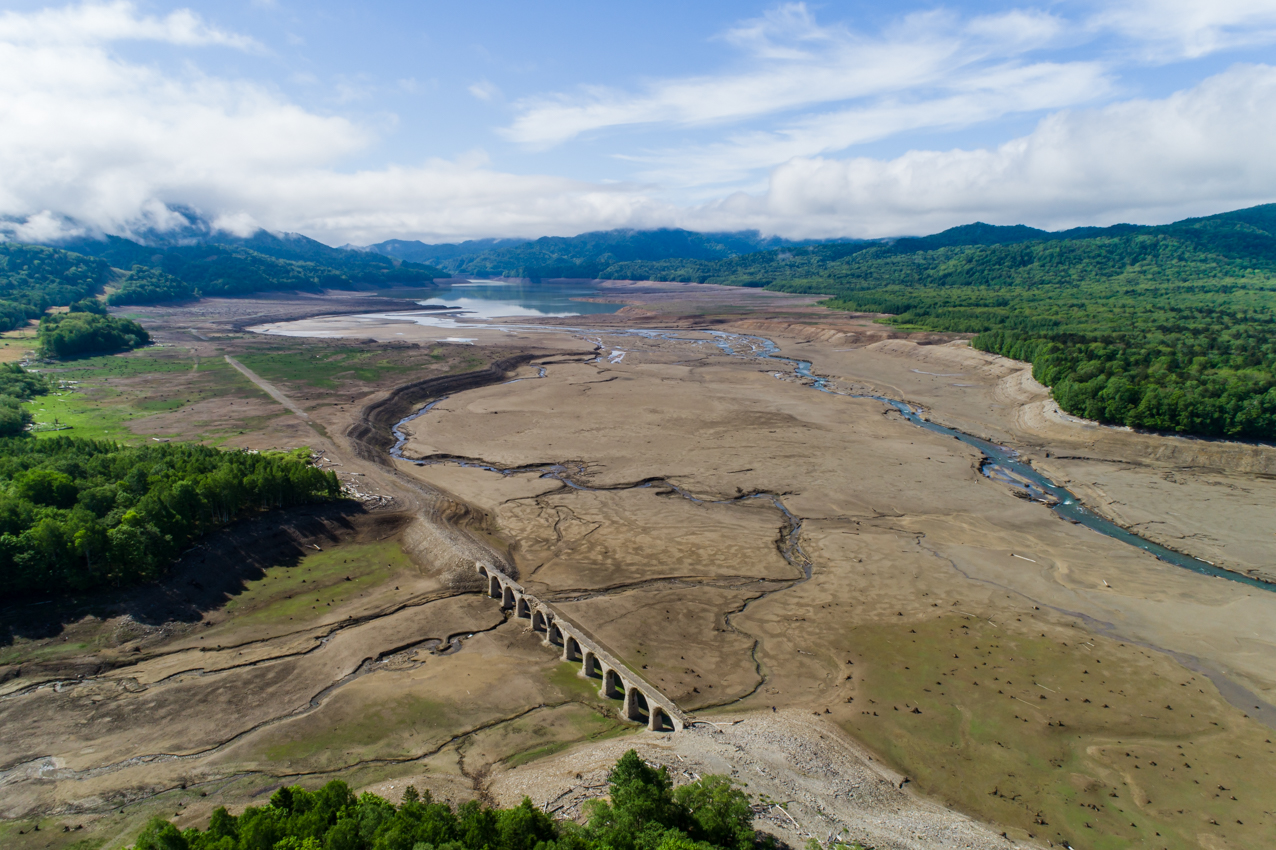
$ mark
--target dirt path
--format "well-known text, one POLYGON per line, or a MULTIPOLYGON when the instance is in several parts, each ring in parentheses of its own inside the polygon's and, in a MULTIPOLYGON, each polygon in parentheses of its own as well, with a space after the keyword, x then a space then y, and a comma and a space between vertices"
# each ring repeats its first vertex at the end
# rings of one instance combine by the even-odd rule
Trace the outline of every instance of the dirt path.
POLYGON ((259 376, 230 355, 224 355, 225 361, 242 374, 249 380, 290 411, 313 427, 313 423, 310 417, 298 406, 274 386, 259 376))

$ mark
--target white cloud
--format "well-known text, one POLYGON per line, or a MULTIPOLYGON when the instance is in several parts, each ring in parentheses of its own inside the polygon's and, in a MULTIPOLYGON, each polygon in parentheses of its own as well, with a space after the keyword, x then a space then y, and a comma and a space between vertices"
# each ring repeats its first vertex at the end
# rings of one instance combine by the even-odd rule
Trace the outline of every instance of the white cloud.
POLYGON ((1097 109, 1059 112, 1043 119, 1033 133, 988 150, 913 151, 891 160, 798 158, 775 169, 764 197, 737 196, 699 211, 701 219, 805 235, 879 236, 929 232, 978 219, 1052 227, 1119 221, 1164 221, 1183 216, 1271 201, 1276 195, 1276 159, 1269 155, 1269 140, 1276 135, 1276 68, 1264 65, 1240 65, 1162 100, 1131 100, 1097 109))
MULTIPOLYGON (((591 131, 628 125, 662 123, 688 126, 737 121, 794 109, 864 98, 879 98, 932 88, 941 92, 956 90, 990 64, 999 65, 1052 42, 1064 28, 1062 22, 1041 13, 1013 12, 963 21, 943 12, 910 15, 878 37, 867 37, 839 26, 819 27, 804 4, 789 4, 729 31, 724 38, 747 51, 750 70, 738 73, 656 81, 640 94, 588 86, 577 93, 535 97, 519 103, 520 113, 504 132, 512 140, 533 147, 551 146, 591 131)), ((1012 89, 1017 81, 1009 74, 1003 83, 1012 89)))
MULTIPOLYGON (((0 215, 21 216, 49 208, 111 230, 140 217, 150 203, 197 204, 216 187, 258 179, 260 175, 330 163, 336 158, 362 149, 371 137, 346 119, 312 114, 251 83, 221 81, 192 72, 183 79, 168 78, 154 68, 127 63, 109 54, 101 31, 78 43, 67 34, 88 31, 91 24, 105 19, 122 39, 136 33, 167 33, 180 40, 216 30, 169 27, 167 21, 190 21, 190 16, 177 12, 162 20, 134 16, 131 23, 120 18, 130 7, 116 4, 34 13, 26 24, 8 12, 0 28, 24 37, 0 39, 0 163, 0 215), (66 24, 65 30, 43 42, 35 37, 52 19, 66 24)), ((238 42, 234 36, 216 42, 238 42)))
POLYGON ((1076 62, 1067 64, 1044 63, 986 68, 950 81, 946 91, 930 98, 885 98, 833 112, 802 116, 779 129, 736 133, 710 145, 676 148, 625 158, 651 165, 644 179, 682 186, 720 184, 745 179, 752 173, 798 157, 822 155, 917 129, 953 129, 967 127, 1008 114, 1059 108, 1092 100, 1108 93, 1112 86, 1103 67, 1095 63, 1076 62))
POLYGON ((332 242, 375 241, 393 236, 460 238, 494 233, 529 236, 669 220, 674 211, 623 185, 599 186, 564 177, 510 175, 491 168, 483 151, 471 151, 454 162, 432 159, 420 165, 342 173, 341 161, 366 151, 376 139, 370 131, 342 117, 318 115, 288 102, 271 90, 249 82, 221 80, 190 71, 178 79, 112 55, 100 30, 91 38, 69 39, 65 32, 86 32, 107 13, 119 38, 165 30, 122 4, 35 13, 25 22, 11 12, 3 18, 10 37, 0 39, 0 187, 0 215, 21 221, 5 228, 15 238, 49 238, 68 233, 66 217, 107 232, 174 227, 182 222, 169 206, 189 206, 212 217, 216 226, 240 234, 258 226, 303 232, 332 242), (51 32, 49 21, 66 23, 66 31, 43 42, 38 34, 51 32))
POLYGON ((1131 39, 1136 51, 1155 61, 1171 61, 1182 58, 1195 58, 1222 50, 1265 45, 1276 42, 1276 4, 1269 0, 1116 0, 1107 4, 1089 20, 1093 29, 1116 31, 1131 39))
POLYGON ((0 42, 12 45, 91 45, 123 40, 147 40, 186 46, 218 45, 245 50, 261 50, 261 45, 250 37, 221 30, 207 24, 195 13, 188 9, 177 10, 162 18, 138 14, 135 4, 122 0, 109 3, 86 3, 79 5, 28 13, 9 11, 0 14, 0 42))
POLYGON ((492 83, 485 79, 474 83, 468 87, 468 91, 476 98, 483 101, 490 101, 500 96, 500 90, 492 83))
MULTIPOLYGON (((50 238, 79 223, 111 232, 181 224, 170 206, 192 206, 227 231, 245 233, 258 226, 305 233, 333 244, 374 242, 393 237, 450 240, 481 236, 561 235, 614 227, 680 226, 716 230, 750 227, 795 236, 869 236, 927 232, 976 219, 1053 226, 1122 220, 1154 221, 1276 199, 1276 162, 1267 149, 1276 132, 1276 68, 1241 65, 1167 98, 1079 109, 1073 105, 1115 91, 1111 68, 1093 61, 1044 62, 1024 53, 1062 37, 1063 25, 1050 16, 1017 12, 966 21, 938 14, 912 18, 872 39, 815 23, 804 6, 788 5, 723 35, 750 55, 754 70, 723 77, 665 81, 638 95, 600 93, 590 102, 559 102, 569 134, 644 117, 693 124, 700 108, 722 122, 761 112, 793 112, 751 132, 735 130, 714 144, 658 151, 643 158, 651 177, 685 186, 763 174, 764 192, 735 192, 701 206, 674 203, 660 186, 580 181, 567 176, 505 173, 480 149, 458 157, 350 171, 344 164, 368 155, 380 139, 370 125, 303 109, 266 85, 212 77, 195 70, 196 51, 178 74, 124 60, 111 51, 114 40, 144 38, 189 46, 256 48, 251 39, 219 29, 188 12, 148 17, 129 5, 116 3, 0 15, 0 215, 18 220, 13 238, 50 238), (996 147, 978 150, 916 150, 894 158, 831 158, 850 146, 915 129, 963 127, 1005 115, 1072 106, 1043 119, 1034 132, 996 147), (794 108, 824 103, 821 113, 794 108)), ((394 126, 379 114, 378 128, 394 126)))

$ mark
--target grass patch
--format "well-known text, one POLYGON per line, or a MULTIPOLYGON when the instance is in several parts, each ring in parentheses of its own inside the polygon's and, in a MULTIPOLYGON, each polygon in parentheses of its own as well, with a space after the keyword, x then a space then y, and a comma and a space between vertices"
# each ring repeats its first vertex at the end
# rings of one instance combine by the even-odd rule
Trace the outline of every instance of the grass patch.
POLYGON ((330 610, 383 583, 395 574, 413 569, 413 565, 395 540, 361 544, 346 544, 308 555, 295 565, 269 568, 261 579, 248 582, 243 590, 223 607, 230 619, 204 633, 211 636, 230 628, 287 623, 291 620, 302 621, 314 618, 320 609, 330 610))
POLYGON ((572 744, 567 741, 556 741, 513 755, 505 760, 505 764, 511 767, 516 767, 565 750, 572 744))
POLYGON ((578 662, 562 661, 551 670, 548 676, 549 680, 568 698, 594 704, 601 703, 602 699, 597 695, 602 682, 597 679, 582 678, 578 674, 582 665, 578 662))
POLYGON ((379 704, 362 706, 358 713, 340 718, 340 722, 333 723, 302 737, 277 743, 265 749, 266 757, 272 761, 297 761, 311 758, 321 754, 344 752, 349 753, 351 748, 369 747, 383 742, 387 736, 387 731, 421 726, 438 729, 454 721, 454 707, 444 703, 406 695, 379 704))
MULTIPOLYGON (((136 443, 156 437, 163 438, 191 437, 177 434, 140 435, 130 431, 129 423, 160 413, 170 412, 209 399, 256 397, 261 394, 219 358, 198 358, 185 349, 149 348, 134 352, 69 360, 39 370, 57 381, 77 382, 72 386, 32 400, 27 405, 40 429, 37 436, 62 435, 136 443)), ((238 421, 235 428, 195 435, 195 439, 224 438, 252 424, 238 421)))
POLYGON ((986 820, 1020 827, 1036 837, 1103 850, 1142 846, 1197 846, 1200 833, 1216 836, 1220 846, 1262 846, 1276 824, 1276 748, 1267 729, 1225 703, 1209 681, 1154 653, 1099 638, 1072 644, 1011 632, 985 621, 946 616, 920 624, 861 627, 852 632, 853 651, 863 660, 855 672, 860 679, 848 731, 884 755, 923 788, 986 820))
POLYGON ((0 648, 0 665, 49 661, 65 657, 72 657, 95 651, 99 648, 96 645, 81 641, 70 641, 44 644, 40 641, 15 637, 11 645, 0 648))
MULTIPOLYGON (((264 379, 273 383, 303 384, 319 389, 336 389, 344 382, 378 383, 387 378, 415 371, 420 366, 394 362, 382 351, 351 348, 323 351, 315 354, 313 347, 294 350, 259 352, 241 355, 238 359, 264 379)), ((431 350, 430 359, 438 361, 445 359, 444 353, 431 350)))
POLYGON ((107 838, 103 836, 90 837, 76 827, 80 818, 71 815, 63 818, 48 818, 26 819, 0 823, 0 846, 7 848, 38 848, 45 850, 97 850, 107 844, 107 838), (70 831, 63 832, 63 826, 70 826, 70 831))
POLYGON ((631 732, 634 728, 620 722, 613 712, 607 713, 592 706, 572 702, 539 710, 482 731, 467 742, 464 753, 465 763, 480 764, 501 763, 513 768, 560 752, 582 741, 597 741, 631 732))

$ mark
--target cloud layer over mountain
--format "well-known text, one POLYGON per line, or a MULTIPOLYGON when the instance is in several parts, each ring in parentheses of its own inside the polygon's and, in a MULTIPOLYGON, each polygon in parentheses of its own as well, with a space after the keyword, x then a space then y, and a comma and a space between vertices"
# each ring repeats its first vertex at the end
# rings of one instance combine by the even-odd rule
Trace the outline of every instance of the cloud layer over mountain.
POLYGON ((872 30, 820 19, 800 2, 780 5, 744 21, 724 17, 713 39, 735 60, 718 69, 601 84, 582 68, 577 86, 503 100, 507 81, 469 78, 461 87, 485 108, 505 110, 487 145, 456 154, 420 148, 412 159, 382 155, 401 124, 394 110, 361 111, 303 103, 268 74, 236 72, 235 60, 269 68, 279 54, 271 41, 186 8, 153 15, 128 2, 95 3, 0 14, 0 208, 13 238, 48 238, 69 222, 119 234, 175 222, 172 206, 194 207, 227 230, 293 230, 333 243, 558 234, 616 227, 755 228, 788 236, 878 236, 929 231, 976 219, 1052 227, 1126 220, 1161 221, 1276 199, 1276 164, 1267 149, 1276 127, 1276 69, 1244 53, 1276 42, 1276 3, 1130 1, 1116 4, 1013 9, 989 15, 945 9, 905 13, 872 30), (1142 81, 1158 68, 1173 68, 1182 85, 1148 95, 1142 81), (181 61, 157 61, 137 54, 138 44, 170 49, 181 61))

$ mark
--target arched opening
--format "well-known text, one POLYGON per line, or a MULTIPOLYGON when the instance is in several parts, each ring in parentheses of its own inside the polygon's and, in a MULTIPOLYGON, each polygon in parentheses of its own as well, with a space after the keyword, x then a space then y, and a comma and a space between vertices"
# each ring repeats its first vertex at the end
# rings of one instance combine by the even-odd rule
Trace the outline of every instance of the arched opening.
POLYGON ((514 592, 510 586, 506 585, 503 589, 501 608, 506 609, 514 608, 515 601, 514 592))
POLYGON ((549 625, 548 636, 548 640, 551 644, 558 645, 562 645, 564 640, 563 633, 556 623, 551 621, 549 625))
POLYGON ((588 678, 601 678, 601 667, 596 655, 591 651, 585 650, 582 665, 581 676, 588 678))
POLYGON ((488 572, 485 566, 480 563, 476 563, 476 568, 479 575, 484 577, 488 577, 488 572))
POLYGON ((569 634, 565 634, 563 659, 567 661, 575 661, 581 659, 581 647, 577 639, 569 634))
POLYGON ((646 698, 637 687, 630 687, 626 692, 624 711, 624 716, 629 720, 645 724, 649 724, 650 716, 650 710, 646 698))
POLYGON ((494 575, 490 577, 489 594, 492 598, 499 599, 502 597, 502 584, 498 578, 494 575))
POLYGON ((672 721, 665 710, 658 705, 653 704, 650 706, 648 726, 649 730, 658 732, 669 731, 675 731, 672 721))
POLYGON ((546 620, 544 615, 540 610, 536 610, 532 615, 532 629, 535 631, 540 631, 542 632, 546 630, 546 620))
POLYGON ((517 617, 522 618, 531 618, 530 606, 522 595, 517 597, 515 612, 517 617))
POLYGON ((600 689, 600 697, 611 699, 616 699, 623 696, 621 689, 622 684, 617 673, 613 670, 604 668, 602 674, 602 685, 600 689))

